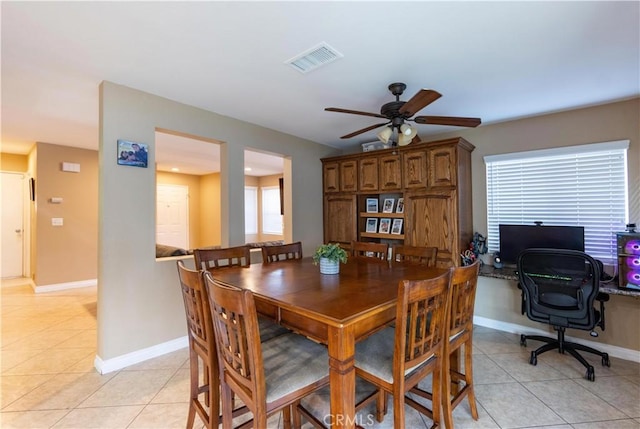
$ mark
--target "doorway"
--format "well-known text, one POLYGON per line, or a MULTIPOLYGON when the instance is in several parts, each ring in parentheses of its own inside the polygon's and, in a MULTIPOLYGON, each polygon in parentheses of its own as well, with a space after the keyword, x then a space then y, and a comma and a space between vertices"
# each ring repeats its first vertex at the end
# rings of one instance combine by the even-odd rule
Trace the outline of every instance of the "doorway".
POLYGON ((2 238, 1 275, 2 279, 19 277, 23 276, 24 270, 24 244, 25 230, 24 219, 26 195, 25 188, 25 175, 21 173, 2 172, 1 180, 2 196, 2 227, 1 234, 2 238))
POLYGON ((184 249, 189 249, 189 190, 188 186, 176 185, 158 184, 156 202, 157 206, 156 229, 156 243, 177 247, 184 249))

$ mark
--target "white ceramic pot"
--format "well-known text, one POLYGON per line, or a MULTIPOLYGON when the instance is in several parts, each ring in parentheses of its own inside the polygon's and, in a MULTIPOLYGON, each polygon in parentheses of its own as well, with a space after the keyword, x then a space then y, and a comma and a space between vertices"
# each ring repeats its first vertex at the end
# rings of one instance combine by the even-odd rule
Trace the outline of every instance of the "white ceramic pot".
POLYGON ((323 274, 338 274, 339 272, 340 265, 340 261, 332 261, 326 258, 320 258, 319 265, 320 263, 320 272, 323 274))

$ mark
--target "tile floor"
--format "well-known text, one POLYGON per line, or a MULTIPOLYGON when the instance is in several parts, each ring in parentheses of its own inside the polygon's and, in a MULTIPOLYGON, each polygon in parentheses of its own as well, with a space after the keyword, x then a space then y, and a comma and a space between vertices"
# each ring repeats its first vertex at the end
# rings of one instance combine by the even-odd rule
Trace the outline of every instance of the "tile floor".
MULTIPOLYGON (((185 428, 189 382, 187 350, 182 350, 105 375, 99 375, 92 366, 96 351, 96 288, 88 288, 35 295, 22 281, 2 281, 1 298, 2 324, 1 353, 0 428, 185 428)), ((539 358, 535 367, 528 364, 528 350, 520 347, 518 336, 478 327, 474 335, 474 364, 479 421, 472 421, 466 400, 454 412, 455 428, 580 428, 640 428, 640 364, 613 358, 611 368, 602 368, 598 359, 592 360, 596 370, 596 382, 585 381, 582 366, 569 356, 548 353, 539 358)), ((309 398, 308 404, 319 417, 327 412, 328 391, 309 398)), ((392 428, 393 417, 389 413, 382 425, 369 418, 370 408, 359 415, 358 421, 363 427, 392 428)), ((430 427, 431 422, 407 406, 407 428, 430 427)), ((271 427, 281 427, 280 416, 276 415, 270 421, 271 427)))

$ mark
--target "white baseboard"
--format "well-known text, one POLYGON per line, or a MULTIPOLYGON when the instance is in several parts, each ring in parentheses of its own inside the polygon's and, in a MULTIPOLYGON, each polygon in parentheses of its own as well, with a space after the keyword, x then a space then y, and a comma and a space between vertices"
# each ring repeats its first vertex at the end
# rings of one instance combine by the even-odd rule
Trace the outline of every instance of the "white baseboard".
POLYGON ((39 286, 32 283, 32 287, 35 293, 41 293, 72 289, 94 286, 97 286, 97 279, 90 279, 88 280, 79 281, 45 285, 41 285, 39 286))
MULTIPOLYGON (((474 316, 474 324, 481 326, 490 328, 505 332, 519 334, 536 335, 549 336, 549 331, 501 321, 478 316, 474 316)), ((622 359, 640 363, 640 351, 629 349, 603 343, 591 341, 573 337, 565 336, 566 340, 591 347, 607 353, 612 357, 616 357, 622 359)))
POLYGON ((100 374, 105 374, 116 371, 134 364, 141 362, 188 347, 188 337, 184 336, 173 340, 113 358, 104 360, 97 356, 94 361, 94 366, 100 374))

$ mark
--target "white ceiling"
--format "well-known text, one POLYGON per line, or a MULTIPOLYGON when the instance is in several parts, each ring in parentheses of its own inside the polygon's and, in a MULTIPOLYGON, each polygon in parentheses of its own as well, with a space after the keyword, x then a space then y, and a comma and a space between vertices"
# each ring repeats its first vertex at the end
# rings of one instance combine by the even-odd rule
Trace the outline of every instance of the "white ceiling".
MULTIPOLYGON (((94 149, 98 147, 98 84, 106 80, 334 147, 353 150, 362 143, 377 139, 375 130, 344 141, 338 137, 376 123, 380 119, 323 111, 326 106, 378 113, 381 105, 394 99, 386 87, 393 82, 406 82, 405 101, 422 88, 435 89, 444 96, 418 113, 424 115, 481 117, 484 124, 626 99, 640 95, 640 2, 461 2, 361 2, 1 2, 2 59, 2 150, 25 154, 23 146, 41 142, 94 149), (345 56, 305 75, 296 71, 283 62, 324 41, 345 56)), ((455 128, 431 125, 417 125, 421 138, 455 128)), ((158 150, 158 162, 163 163, 161 156, 175 159, 175 150, 158 150)))

